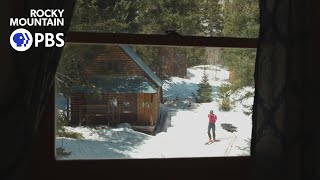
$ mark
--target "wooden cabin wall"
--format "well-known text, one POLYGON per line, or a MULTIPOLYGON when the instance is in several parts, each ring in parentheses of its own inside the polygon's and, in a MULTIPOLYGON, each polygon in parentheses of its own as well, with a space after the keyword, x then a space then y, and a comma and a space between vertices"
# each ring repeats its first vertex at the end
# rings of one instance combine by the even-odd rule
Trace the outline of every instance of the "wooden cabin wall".
MULTIPOLYGON (((135 125, 155 126, 158 120, 160 113, 160 88, 157 93, 153 94, 106 94, 105 94, 100 97, 106 101, 116 97, 117 101, 117 109, 115 107, 112 115, 112 111, 108 111, 108 118, 104 120, 104 117, 96 117, 96 122, 91 120, 91 124, 108 124, 108 122, 117 122, 122 123, 126 122, 135 125), (130 107, 129 109, 130 113, 126 113, 124 105, 125 102, 130 102, 130 107)), ((81 93, 74 93, 71 97, 71 124, 76 125, 80 123, 81 118, 85 114, 89 114, 94 112, 88 112, 83 109, 87 106, 95 105, 98 109, 99 103, 92 103, 88 102, 88 98, 85 94, 81 93)), ((99 105, 105 105, 112 109, 108 103, 99 105)), ((97 108, 97 113, 99 111, 97 108)))
POLYGON ((80 110, 79 106, 85 104, 85 99, 83 98, 83 94, 81 93, 73 93, 71 96, 71 120, 70 124, 73 125, 78 125, 79 123, 79 114, 80 110))
MULTIPOLYGON (((105 112, 103 108, 110 108, 108 104, 96 102, 95 104, 88 101, 88 96, 83 93, 74 93, 71 97, 71 124, 78 125, 82 121, 83 117, 94 117, 94 121, 90 120, 90 124, 108 125, 109 122, 115 122, 120 123, 127 122, 132 125, 143 126, 155 126, 160 115, 160 103, 162 94, 161 93, 161 87, 157 88, 157 93, 151 94, 123 94, 107 93, 100 96, 101 99, 108 100, 112 98, 117 98, 117 108, 112 110, 112 115, 109 111, 105 112), (131 110, 126 110, 124 103, 130 101, 131 110)), ((118 46, 105 46, 105 48, 97 55, 92 63, 86 67, 82 72, 84 76, 97 76, 101 75, 106 76, 142 76, 146 78, 157 87, 157 86, 147 74, 118 46), (110 64, 113 68, 115 64, 121 65, 121 69, 110 69, 110 64)))
POLYGON ((130 102, 130 103, 129 107, 125 108, 123 103, 122 109, 123 108, 120 115, 120 120, 121 122, 134 123, 136 121, 137 117, 137 95, 135 94, 123 94, 123 102, 130 102), (131 112, 127 112, 128 109, 131 112))
POLYGON ((138 118, 136 123, 140 125, 150 126, 154 126, 156 125, 159 118, 160 109, 160 90, 157 91, 159 92, 152 94, 138 94, 137 99, 137 116, 138 118))
POLYGON ((154 109, 152 101, 154 97, 154 94, 138 94, 137 99, 137 110, 138 118, 136 123, 140 125, 147 126, 153 126, 154 124, 154 118, 153 109, 154 109))
POLYGON ((92 64, 88 65, 84 72, 81 72, 86 76, 95 76, 99 75, 118 76, 141 76, 145 77, 152 83, 156 86, 157 86, 149 76, 131 59, 129 55, 124 52, 119 46, 105 46, 105 47, 101 53, 97 56, 92 64), (120 63, 123 65, 123 69, 119 72, 109 71, 105 69, 105 64, 109 63, 107 62, 115 62, 120 63))
POLYGON ((157 100, 153 102, 154 106, 153 104, 154 108, 154 112, 155 120, 154 124, 158 124, 157 123, 160 117, 160 106, 161 100, 160 98, 161 94, 160 90, 161 92, 160 87, 155 95, 155 98, 153 99, 157 100))
POLYGON ((93 122, 91 117, 90 124, 94 124, 125 123, 123 122, 131 123, 135 122, 137 118, 137 94, 114 94, 112 93, 104 94, 96 98, 101 99, 97 102, 90 102, 89 97, 83 93, 74 93, 71 97, 71 120, 70 124, 74 125, 78 125, 82 119, 85 114, 91 115, 98 114, 102 114, 105 116, 98 116, 94 118, 93 122), (112 98, 117 100, 117 105, 113 106, 111 102, 112 98), (129 107, 124 104, 128 102, 130 103, 129 107), (100 111, 103 110, 103 112, 100 111))
POLYGON ((137 120, 136 124, 145 126, 153 124, 150 120, 151 120, 150 111, 150 103, 149 105, 150 99, 150 94, 138 94, 137 97, 137 120))
POLYGON ((87 76, 94 75, 92 76, 101 75, 108 75, 127 76, 131 76, 135 75, 140 76, 144 75, 144 73, 136 63, 118 46, 107 46, 103 49, 104 50, 98 54, 92 64, 88 65, 83 73, 87 76), (108 62, 113 63, 120 63, 122 67, 120 71, 111 71, 106 68, 106 66, 108 62))

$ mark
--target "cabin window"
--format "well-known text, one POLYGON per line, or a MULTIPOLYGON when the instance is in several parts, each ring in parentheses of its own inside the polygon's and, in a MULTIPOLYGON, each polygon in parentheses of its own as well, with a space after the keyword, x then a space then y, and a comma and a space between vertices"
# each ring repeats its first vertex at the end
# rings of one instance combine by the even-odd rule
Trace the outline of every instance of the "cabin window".
MULTIPOLYGON (((252 86, 254 68, 245 69, 247 67, 254 67, 258 33, 258 0, 243 2, 239 4, 238 1, 193 1, 168 1, 161 3, 157 1, 135 1, 142 4, 129 3, 121 4, 128 1, 107 1, 101 6, 96 6, 89 1, 77 3, 73 21, 66 42, 73 46, 79 43, 98 44, 102 46, 109 45, 129 45, 139 57, 141 57, 156 75, 165 80, 163 106, 172 110, 169 114, 173 116, 173 120, 184 120, 182 127, 189 125, 203 123, 203 129, 207 129, 206 114, 215 104, 218 120, 225 121, 226 117, 232 115, 238 116, 217 126, 217 136, 224 134, 232 135, 233 122, 242 118, 249 121, 242 121, 248 124, 245 134, 251 133, 250 118, 252 96, 254 89, 248 88, 238 94, 251 98, 248 105, 244 99, 230 99, 230 97, 237 97, 236 90, 229 84, 246 83, 252 86), (198 96, 198 92, 195 87, 200 87, 201 82, 204 78, 206 73, 210 83, 213 102, 202 102, 208 100, 198 96), (101 12, 99 8, 110 8, 110 2, 113 8, 116 2, 117 6, 110 11, 116 10, 126 15, 116 17, 121 19, 117 24, 113 24, 115 18, 107 19, 118 13, 103 14, 100 18, 94 17, 101 12), (229 81, 229 71, 233 66, 240 71, 235 73, 236 78, 229 81), (244 109, 233 113, 234 103, 244 103, 244 109), (194 121, 187 119, 193 116, 195 112, 189 109, 206 110, 194 117, 194 121), (207 11, 211 7, 216 7, 219 12, 207 11), (171 77, 174 73, 187 75, 179 77, 171 77), (221 63, 222 57, 229 60, 221 63), (203 60, 203 64, 199 64, 199 59, 203 60), (84 10, 92 8, 90 12, 84 10), (137 6, 140 10, 134 10, 137 6), (220 16, 224 16, 223 22, 220 16), (241 116, 235 115, 241 112, 241 116), (183 66, 187 68, 178 68, 183 66), (202 73, 200 77, 198 72, 202 73), (164 62, 168 64, 160 64, 164 62)), ((118 149, 114 146, 104 149, 104 154, 108 149, 114 153, 108 158, 101 158, 97 155, 77 157, 73 156, 58 158, 66 160, 89 159, 109 159, 114 158, 118 159, 153 158, 190 158, 203 157, 210 158, 210 163, 219 162, 217 156, 229 156, 222 161, 231 162, 238 159, 233 156, 250 156, 250 134, 247 140, 242 139, 241 144, 244 154, 235 152, 232 148, 228 148, 223 155, 219 154, 215 151, 205 150, 194 153, 190 152, 193 148, 186 148, 182 151, 177 151, 167 155, 156 149, 147 156, 139 156, 140 149, 136 151, 123 145, 118 149), (129 150, 131 154, 129 156, 125 155, 129 150), (159 156, 154 157, 155 153, 159 156)), ((140 105, 147 108, 149 101, 130 103, 122 102, 124 112, 131 107, 136 107, 138 114, 144 117, 148 117, 142 111, 138 111, 140 105)), ((174 145, 166 150, 171 150, 190 145, 189 138, 182 137, 189 140, 185 145, 181 139, 171 136, 169 144, 174 145), (170 144, 176 138, 176 142, 170 144)), ((123 66, 112 63, 107 63, 106 69, 111 72, 123 72, 123 66)), ((59 137, 56 141, 56 148, 60 147, 62 141, 67 152, 66 141, 61 140, 65 137, 59 137)), ((201 140, 206 141, 207 137, 206 130, 197 133, 197 137, 201 136, 201 140)), ((229 165, 216 169, 228 168, 235 169, 244 167, 235 166, 231 163, 225 163, 229 165)), ((139 89, 140 93, 144 91, 154 91, 147 86, 139 89)), ((121 111, 114 111, 112 117, 118 117, 121 111)), ((172 128, 177 128, 176 121, 172 123, 172 128)), ((205 90, 207 86, 205 79, 203 86, 205 90)), ((232 144, 233 148, 237 148, 239 144, 232 144)), ((213 145, 223 144, 222 140, 213 145)), ((102 67, 96 67, 95 71, 99 71, 102 67)), ((245 167, 247 161, 242 161, 245 167)), ((204 148, 210 148, 215 146, 207 146, 204 148)), ((121 134, 116 130, 116 135, 121 134)), ((164 117, 163 113, 158 117, 164 117)), ((163 148, 162 144, 156 144, 163 148)), ((243 124, 237 128, 244 127, 243 124)), ((194 131, 185 134, 192 134, 194 131)), ((86 161, 81 161, 85 165, 86 161)), ((89 163, 87 167, 91 169, 89 163)))
POLYGON ((123 67, 123 63, 119 62, 107 62, 104 66, 106 67, 104 67, 107 72, 122 72, 124 68, 123 67))
POLYGON ((113 62, 107 62, 106 70, 109 72, 112 72, 113 70, 113 62))
POLYGON ((117 63, 114 63, 114 71, 117 72, 122 72, 123 70, 123 64, 119 62, 115 62, 117 63))

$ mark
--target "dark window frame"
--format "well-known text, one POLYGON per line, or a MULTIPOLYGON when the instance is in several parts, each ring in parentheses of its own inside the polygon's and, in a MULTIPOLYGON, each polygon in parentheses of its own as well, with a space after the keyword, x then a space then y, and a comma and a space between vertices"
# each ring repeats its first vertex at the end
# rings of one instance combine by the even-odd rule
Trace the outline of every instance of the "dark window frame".
POLYGON ((110 61, 106 63, 104 67, 105 71, 108 73, 116 73, 123 72, 124 70, 123 63, 116 61, 110 61))
POLYGON ((143 45, 176 46, 183 46, 206 47, 214 47, 247 48, 257 48, 258 38, 249 38, 227 37, 213 37, 191 36, 172 35, 142 34, 114 33, 106 33, 84 32, 69 32, 66 38, 66 43, 89 44, 122 44, 143 45))
MULTIPOLYGON (((34 138, 31 155, 31 163, 27 167, 27 179, 41 178, 44 179, 69 179, 86 179, 94 177, 96 179, 102 178, 131 179, 162 179, 188 179, 192 178, 199 179, 205 179, 209 177, 221 179, 249 179, 250 157, 245 157, 213 158, 195 159, 191 161, 191 159, 171 160, 155 160, 155 163, 142 160, 132 161, 128 160, 120 161, 111 160, 110 162, 103 161, 79 161, 63 162, 54 160, 54 129, 55 125, 54 118, 54 85, 49 92, 50 96, 47 101, 48 103, 43 116, 39 124, 37 134, 34 138), (149 165, 158 167, 167 163, 165 174, 161 174, 157 171, 147 166, 149 165), (147 167, 150 172, 146 172, 140 176, 136 171, 141 164, 141 169, 147 167), (106 178, 106 170, 119 172, 123 174, 109 173, 106 178), (214 171, 214 175, 209 173, 214 171), (114 161, 114 166, 111 165, 114 161), (119 166, 122 169, 118 170, 119 166), (133 171, 130 167, 132 165, 133 171), (233 171, 228 171, 228 169, 233 171)), ((318 64, 320 56, 319 49, 320 33, 320 20, 319 22, 320 12, 319 10, 320 4, 319 0, 311 0, 311 9, 310 13, 312 26, 311 35, 313 38, 312 46, 313 72, 318 72, 318 64)), ((23 16, 23 3, 18 3, 19 6, 15 6, 14 11, 23 16)), ((318 122, 314 117, 315 127, 318 122)), ((314 75, 316 81, 320 76, 314 75)), ((316 106, 316 100, 313 105, 316 106)))
MULTIPOLYGON (((106 170, 110 171, 109 177, 119 178, 140 179, 160 178, 161 179, 175 177, 184 177, 197 178, 203 176, 211 176, 207 173, 214 173, 214 177, 237 179, 247 179, 249 174, 250 156, 228 157, 186 158, 150 159, 100 160, 72 160, 68 161, 55 159, 55 118, 54 114, 55 100, 54 87, 52 88, 48 106, 48 116, 41 121, 39 130, 41 135, 36 141, 33 152, 35 157, 34 166, 38 168, 42 164, 48 168, 40 172, 36 170, 30 172, 33 174, 39 174, 40 177, 45 177, 49 174, 56 174, 57 178, 61 176, 66 179, 77 179, 79 180, 91 178, 99 178, 106 177, 106 170), (158 170, 165 166, 166 174, 159 174, 158 170), (121 172, 125 169, 125 172, 119 174, 114 172, 121 172), (232 172, 228 171, 232 168, 232 172), (43 144, 41 146, 36 144, 43 144)), ((112 33, 76 32, 69 32, 66 37, 66 43, 89 44, 121 44, 144 45, 188 46, 199 47, 215 47, 250 48, 257 48, 258 38, 210 37, 186 36, 164 35, 130 34, 112 33)))

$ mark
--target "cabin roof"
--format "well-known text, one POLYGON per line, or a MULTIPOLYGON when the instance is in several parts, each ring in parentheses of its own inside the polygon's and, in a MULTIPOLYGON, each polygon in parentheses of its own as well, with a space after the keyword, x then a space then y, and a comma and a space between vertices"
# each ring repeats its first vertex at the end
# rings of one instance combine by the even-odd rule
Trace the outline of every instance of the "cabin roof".
POLYGON ((87 79, 89 83, 95 86, 94 88, 82 87, 78 86, 73 86, 72 89, 73 92, 83 93, 93 91, 93 89, 96 88, 102 92, 115 93, 157 93, 157 89, 155 88, 153 84, 144 77, 138 76, 132 77, 131 75, 130 77, 126 76, 127 77, 121 76, 89 76, 87 79))
POLYGON ((132 48, 131 48, 127 45, 119 45, 129 56, 145 73, 146 71, 146 73, 158 86, 162 86, 163 84, 162 80, 146 65, 138 55, 134 52, 132 48))

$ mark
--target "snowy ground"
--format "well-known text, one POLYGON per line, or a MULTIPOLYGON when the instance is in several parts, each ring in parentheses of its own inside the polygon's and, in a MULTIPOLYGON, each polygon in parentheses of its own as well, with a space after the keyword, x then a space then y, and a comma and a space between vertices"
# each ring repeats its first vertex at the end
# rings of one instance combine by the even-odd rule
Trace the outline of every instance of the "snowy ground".
MULTIPOLYGON (((217 99, 210 103, 203 103, 201 104, 193 103, 193 97, 192 93, 196 93, 197 85, 202 79, 203 71, 202 66, 197 66, 188 69, 188 74, 186 78, 181 78, 173 77, 163 85, 164 95, 166 101, 165 105, 171 110, 172 118, 171 127, 169 127, 167 132, 160 133, 155 136, 150 136, 139 132, 133 131, 130 127, 126 126, 114 129, 99 127, 95 128, 81 127, 66 127, 67 131, 78 132, 83 133, 84 139, 74 139, 58 137, 56 140, 56 148, 62 147, 67 152, 71 153, 68 157, 64 157, 59 159, 112 159, 135 158, 162 158, 205 157, 232 156, 250 155, 249 145, 251 137, 251 129, 252 125, 251 116, 248 116, 243 113, 244 109, 243 104, 248 105, 252 105, 253 101, 252 97, 236 103, 231 111, 227 112, 219 112, 217 99), (207 131, 208 120, 207 115, 210 110, 214 111, 218 118, 216 125, 216 139, 221 140, 210 145, 203 145, 208 140, 207 131), (237 132, 232 133, 222 129, 221 123, 229 123, 237 127, 237 132), (188 106, 191 101, 191 107, 188 106)), ((219 86, 223 83, 228 83, 229 73, 227 70, 217 67, 207 66, 207 73, 209 76, 209 81, 213 88, 213 96, 216 97, 219 86)), ((247 92, 253 92, 253 89, 247 87, 237 93, 232 95, 232 98, 237 98, 247 92)))

